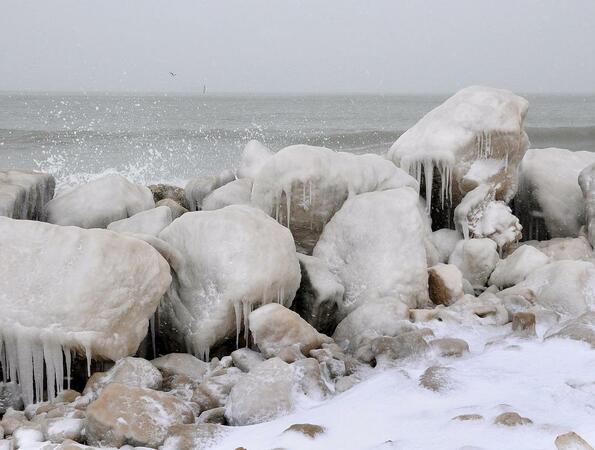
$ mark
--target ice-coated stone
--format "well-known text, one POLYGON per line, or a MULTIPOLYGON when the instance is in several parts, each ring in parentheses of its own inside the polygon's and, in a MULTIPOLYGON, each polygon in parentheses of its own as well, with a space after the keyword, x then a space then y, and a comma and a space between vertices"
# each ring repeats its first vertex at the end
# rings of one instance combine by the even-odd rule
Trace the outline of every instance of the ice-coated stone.
POLYGON ((15 382, 0 382, 0 416, 2 415, 10 408, 17 410, 23 409, 23 403, 21 389, 19 385, 15 382))
POLYGON ((290 229, 298 247, 304 253, 310 254, 320 235, 323 228, 348 197, 367 192, 388 190, 406 186, 417 188, 416 181, 393 164, 377 155, 358 155, 333 151, 327 148, 302 145, 293 145, 285 148, 267 159, 254 178, 251 200, 252 204, 259 207, 290 229))
POLYGON ((585 206, 585 223, 586 221, 588 239, 592 247, 595 243, 595 182, 594 184, 595 176, 595 162, 581 171, 579 175, 578 182, 583 194, 585 206))
POLYGON ((595 312, 589 311, 575 318, 572 318, 564 322, 560 325, 551 330, 546 333, 546 338, 566 338, 585 342, 591 345, 592 348, 595 348, 595 312))
POLYGON ((320 332, 329 333, 333 331, 336 326, 336 316, 338 305, 343 301, 344 289, 337 276, 330 271, 326 263, 320 259, 312 256, 298 254, 301 270, 301 283, 293 303, 292 308, 309 323, 320 332))
POLYGON ((191 401, 199 407, 200 411, 204 411, 215 408, 225 406, 232 388, 246 375, 238 368, 232 367, 229 368, 217 370, 210 374, 194 391, 191 397, 191 401))
POLYGON ((386 297, 398 299, 410 307, 427 304, 428 300, 427 276, 427 266, 424 241, 428 231, 427 226, 419 211, 417 193, 409 188, 403 188, 358 195, 348 199, 326 226, 314 250, 313 255, 323 260, 332 272, 336 274, 345 288, 344 297, 338 308, 338 318, 342 319, 359 306, 371 300, 386 297))
POLYGON ((245 372, 249 372, 251 370, 264 360, 264 358, 262 354, 248 348, 241 348, 232 352, 231 355, 234 366, 245 372))
POLYGON ((555 440, 555 443, 557 450, 593 450, 593 447, 578 434, 574 432, 569 432, 564 434, 558 435, 555 440))
POLYGON ((449 305, 453 303, 464 295, 463 288, 463 275, 457 266, 450 264, 444 264, 440 263, 428 269, 428 278, 429 296, 432 303, 437 304, 449 305))
POLYGON ((231 205, 249 205, 251 200, 252 182, 251 178, 244 178, 232 181, 214 190, 205 197, 202 204, 202 210, 206 211, 219 209, 231 205))
POLYGON ((123 219, 110 223, 107 227, 108 230, 124 233, 123 232, 156 236, 166 227, 172 222, 172 216, 171 209, 166 206, 160 206, 155 208, 138 213, 129 218, 123 219))
POLYGON ((439 262, 447 263, 458 242, 464 238, 459 231, 445 228, 431 232, 430 239, 439 253, 439 262))
POLYGON ((51 200, 54 194, 55 184, 55 180, 53 176, 48 174, 29 171, 17 170, 6 170, 0 169, 0 216, 6 216, 15 219, 19 219, 40 220, 44 215, 44 210, 47 202, 51 200))
POLYGON ((198 424, 193 424, 175 425, 169 428, 168 436, 161 447, 158 448, 161 450, 200 450, 215 449, 217 442, 227 433, 228 428, 218 424, 210 423, 200 423, 198 424))
POLYGON ((238 342, 243 316, 246 321, 251 310, 261 305, 275 301, 289 307, 300 284, 300 269, 293 240, 289 231, 259 210, 243 205, 233 205, 219 210, 188 213, 179 218, 159 234, 159 238, 171 248, 170 261, 174 279, 160 310, 160 320, 173 335, 184 342, 189 350, 197 356, 208 359, 210 347, 234 336, 238 342))
POLYGON ((297 347, 305 356, 313 349, 320 348, 322 344, 333 342, 328 336, 320 333, 296 313, 277 303, 271 303, 254 310, 249 316, 249 327, 255 343, 265 358, 277 356, 287 347, 297 347))
POLYGON ((208 195, 235 179, 233 172, 224 171, 224 172, 217 176, 202 176, 192 179, 185 185, 185 192, 186 200, 190 211, 198 211, 202 210, 203 202, 208 195))
POLYGON ((122 176, 115 174, 110 174, 74 188, 56 197, 46 204, 46 220, 51 223, 59 225, 72 225, 84 228, 105 228, 112 222, 130 217, 142 211, 154 208, 155 205, 151 191, 146 187, 132 183, 122 176))
POLYGON ((468 325, 478 324, 487 325, 504 325, 510 321, 509 314, 502 301, 499 297, 491 293, 487 292, 478 297, 466 294, 451 306, 445 308, 441 307, 437 307, 434 311, 433 315, 445 322, 458 323, 468 325))
POLYGON ((86 434, 88 443, 92 445, 111 446, 119 447, 125 444, 157 448, 167 436, 168 430, 172 425, 194 423, 193 410, 182 401, 171 395, 154 390, 114 383, 107 386, 96 401, 90 404, 86 412, 86 434))
POLYGON ((371 353, 378 364, 382 364, 388 361, 418 357, 422 355, 428 351, 429 347, 422 335, 418 330, 405 332, 393 337, 385 336, 375 338, 370 342, 371 353))
POLYGON ((85 420, 77 418, 65 418, 53 418, 45 420, 42 428, 45 439, 55 443, 60 443, 67 439, 75 440, 76 441, 81 440, 82 435, 85 424, 85 420))
POLYGON ((147 333, 149 321, 171 281, 168 264, 154 249, 143 241, 105 230, 89 230, 73 227, 63 227, 40 222, 15 220, 0 217, 0 246, 2 253, 0 260, 0 330, 9 364, 2 369, 12 380, 19 378, 26 404, 42 397, 44 383, 33 383, 33 378, 41 380, 45 360, 48 395, 51 399, 62 390, 64 358, 69 369, 71 350, 90 358, 115 360, 134 353, 147 333))
POLYGON ((411 331, 414 327, 409 322, 409 308, 405 304, 398 300, 388 297, 370 301, 363 304, 349 314, 338 325, 332 338, 343 348, 353 352, 366 340, 381 336, 395 336, 404 331, 411 331))
POLYGON ((240 166, 237 173, 238 178, 247 178, 254 179, 263 166, 274 154, 269 148, 265 146, 257 140, 251 140, 246 145, 242 154, 240 166))
POLYGON ((460 357, 469 352, 469 347, 468 343, 464 340, 456 338, 438 338, 440 339, 435 339, 429 342, 430 347, 438 356, 445 357, 460 357))
POLYGON ((529 144, 524 128, 524 121, 528 108, 528 101, 508 91, 486 87, 472 86, 461 90, 427 114, 415 125, 398 138, 386 157, 414 176, 421 184, 422 176, 425 180, 425 197, 428 201, 428 211, 434 206, 439 212, 457 206, 464 195, 482 184, 497 186, 496 199, 508 202, 513 198, 517 188, 517 168, 529 144), (438 177, 441 185, 433 189, 433 181, 438 177))
POLYGON ((511 254, 503 260, 499 260, 489 279, 489 284, 494 285, 501 289, 513 286, 519 283, 535 270, 547 264, 551 260, 544 253, 533 247, 528 245, 521 245, 511 254))
POLYGON ((515 201, 515 210, 524 228, 526 237, 532 240, 541 240, 558 237, 577 237, 581 226, 585 224, 585 204, 578 180, 579 175, 583 169, 595 162, 595 153, 588 151, 573 151, 556 148, 532 149, 527 151, 520 166, 520 189, 515 201))
POLYGON ((181 353, 171 353, 152 360, 151 363, 166 376, 179 375, 183 375, 195 381, 201 382, 209 370, 209 364, 189 354, 181 353))
POLYGON ((491 274, 499 260, 496 243, 490 239, 486 238, 474 239, 463 240, 458 243, 455 248, 449 259, 449 264, 453 264, 459 268, 464 278, 470 282, 474 289, 480 289, 485 286, 491 274))
POLYGON ((151 191, 153 195, 154 200, 156 204, 161 201, 166 200, 170 200, 188 210, 188 205, 186 201, 184 189, 180 187, 163 184, 149 185, 148 187, 151 191))
POLYGON ((172 221, 189 211, 187 209, 175 201, 169 198, 160 200, 156 203, 156 207, 166 206, 170 209, 172 217, 172 221))
POLYGON ((521 244, 525 245, 529 245, 539 250, 552 260, 590 260, 594 258, 594 254, 593 249, 587 239, 580 235, 578 238, 554 238, 550 240, 538 241, 526 241, 521 244))

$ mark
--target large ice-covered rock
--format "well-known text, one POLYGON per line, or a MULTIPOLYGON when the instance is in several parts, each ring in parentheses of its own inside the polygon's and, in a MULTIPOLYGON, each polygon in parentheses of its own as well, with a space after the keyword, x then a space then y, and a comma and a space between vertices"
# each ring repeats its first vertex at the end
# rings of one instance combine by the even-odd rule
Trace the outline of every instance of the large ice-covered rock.
POLYGON ((426 253, 424 242, 430 231, 420 211, 417 192, 409 188, 403 188, 378 192, 366 193, 352 197, 347 200, 326 226, 312 254, 326 262, 331 272, 335 273, 341 281, 345 289, 343 301, 339 304, 338 318, 341 319, 362 304, 368 301, 385 297, 396 298, 411 307, 427 304, 428 297, 426 253))
POLYGON ((252 181, 249 177, 232 181, 216 189, 205 197, 202 204, 202 210, 206 211, 220 209, 224 207, 236 204, 238 205, 243 204, 248 205, 250 202, 252 187, 252 181))
POLYGON ((172 222, 172 213, 170 208, 166 206, 161 206, 138 213, 131 217, 126 219, 123 219, 110 223, 106 229, 118 232, 125 232, 139 234, 145 234, 153 236, 157 236, 160 232, 172 222))
POLYGON ((551 237, 577 237, 581 226, 585 224, 585 204, 578 180, 579 175, 583 169, 595 162, 595 153, 588 151, 573 151, 556 148, 530 149, 525 155, 520 166, 520 189, 515 201, 515 207, 528 239, 542 240, 551 237))
POLYGON ((595 245, 595 162, 581 171, 579 175, 578 182, 583 194, 585 205, 585 223, 586 221, 588 239, 592 247, 595 245))
POLYGON ((521 245, 528 245, 537 249, 553 260, 590 260, 594 258, 594 254, 593 249, 587 239, 583 235, 576 238, 555 238, 548 240, 538 241, 534 240, 530 241, 524 241, 521 245))
POLYGON ((74 188, 56 197, 46 204, 46 218, 48 222, 60 225, 72 225, 84 228, 105 228, 112 222, 130 217, 142 211, 154 208, 155 205, 151 191, 146 187, 132 183, 122 176, 115 174, 110 174, 74 188))
POLYGON ((42 218, 45 206, 54 195, 55 183, 54 177, 48 174, 21 170, 4 170, 0 169, 0 216, 5 216, 16 219, 25 219, 38 220, 42 218))
POLYGON ((209 194, 231 182, 236 178, 233 172, 224 171, 217 176, 202 176, 191 179, 186 185, 184 189, 187 203, 189 207, 190 211, 198 211, 202 210, 204 200, 209 194))
MULTIPOLYGON (((149 321, 171 281, 169 266, 159 253, 143 241, 105 230, 87 230, 75 227, 63 227, 40 222, 16 220, 0 217, 0 312, 0 331, 10 363, 8 373, 11 379, 19 378, 27 403, 33 402, 33 370, 38 380, 45 360, 48 396, 53 399, 56 384, 59 392, 62 388, 64 356, 69 365, 71 350, 93 358, 115 360, 134 353, 147 333, 149 321)), ((41 400, 44 384, 35 383, 36 399, 41 400)))
POLYGON ((515 194, 517 187, 517 168, 529 144, 524 128, 524 121, 528 108, 528 101, 508 91, 486 87, 473 86, 461 90, 427 114, 415 125, 400 136, 388 152, 387 157, 420 181, 425 178, 425 198, 430 200, 434 191, 434 198, 428 202, 428 210, 433 203, 440 210, 451 205, 456 206, 465 194, 483 183, 497 186, 496 199, 508 202, 515 194), (439 180, 440 186, 433 190, 433 180, 439 180))
POLYGON ((496 243, 493 240, 486 238, 480 239, 471 239, 459 241, 449 259, 449 264, 453 264, 459 268, 466 280, 470 282, 474 289, 480 289, 485 286, 491 274, 499 260, 496 243))
POLYGON ((431 233, 430 238, 431 241, 438 252, 439 256, 439 262, 447 263, 451 254, 454 250, 457 244, 463 237, 459 231, 445 228, 434 231, 431 233))
POLYGON ((304 145, 295 145, 284 148, 266 160, 255 176, 251 198, 252 204, 259 207, 290 229, 299 248, 306 253, 310 253, 325 225, 348 197, 366 192, 379 191, 407 186, 417 188, 416 181, 389 161, 373 154, 357 155, 349 153, 337 152, 327 148, 304 145))
POLYGON ((532 272, 550 262, 550 258, 536 248, 528 245, 520 245, 514 252, 504 259, 497 262, 496 266, 489 279, 489 284, 494 285, 501 289, 516 285, 525 279, 532 272))
POLYGON ((246 145, 242 154, 240 166, 237 173, 238 178, 249 178, 254 179, 262 167, 274 153, 267 147, 257 140, 251 140, 246 145))
POLYGON ((289 307, 300 284, 300 269, 293 240, 289 231, 258 209, 242 205, 234 205, 213 211, 203 211, 182 215, 158 235, 171 249, 170 259, 174 280, 162 305, 160 321, 166 321, 169 329, 180 337, 191 352, 203 358, 208 357, 210 348, 230 337, 238 338, 243 316, 246 320, 252 308, 275 301, 289 307))

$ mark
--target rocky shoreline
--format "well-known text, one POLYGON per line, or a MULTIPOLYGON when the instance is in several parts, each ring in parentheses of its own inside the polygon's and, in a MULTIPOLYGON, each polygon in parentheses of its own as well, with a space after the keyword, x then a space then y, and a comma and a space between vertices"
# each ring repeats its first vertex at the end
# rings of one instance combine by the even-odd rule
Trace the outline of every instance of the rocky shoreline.
MULTIPOLYGON (((233 448, 226 441, 237 429, 282 419, 304 410, 304 405, 325 405, 370 384, 378 373, 415 376, 414 391, 438 397, 460 389, 456 375, 488 354, 539 344, 555 350, 559 340, 581 341, 576 352, 591 352, 595 345, 594 187, 595 153, 531 148, 524 127, 528 101, 507 91, 470 86, 430 112, 395 142, 386 155, 357 155, 304 145, 289 146, 275 153, 257 141, 248 142, 238 167, 215 176, 192 178, 184 188, 162 184, 142 187, 118 175, 106 175, 53 197, 56 183, 52 175, 11 169, 0 170, 0 358, 3 381, 0 385, 0 450, 25 449, 143 448, 180 449, 233 448)), ((591 449, 581 430, 543 424, 513 407, 495 404, 490 417, 471 408, 448 417, 460 423, 489 422, 489 426, 518 430, 542 427, 554 449, 591 449)), ((279 440, 287 448, 330 448, 324 440, 335 431, 322 423, 301 422, 283 425, 279 440)), ((411 448, 386 439, 369 448, 411 448)))

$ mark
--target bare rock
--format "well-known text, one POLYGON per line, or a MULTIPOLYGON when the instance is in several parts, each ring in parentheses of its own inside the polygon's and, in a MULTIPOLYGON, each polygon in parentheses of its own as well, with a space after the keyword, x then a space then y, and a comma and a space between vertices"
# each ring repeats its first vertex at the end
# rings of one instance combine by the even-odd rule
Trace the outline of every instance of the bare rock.
POLYGON ((513 314, 512 319, 512 329, 514 333, 520 336, 525 337, 531 337, 536 335, 535 327, 536 321, 535 314, 531 312, 518 312, 513 314))
POLYGON ((423 374, 420 376, 419 383, 421 387, 437 392, 442 392, 452 388, 453 383, 449 373, 453 370, 449 367, 437 366, 431 366, 425 370, 423 374))
POLYGON ((370 344, 372 353, 377 362, 380 360, 397 360, 419 356, 428 351, 428 345, 422 336, 418 331, 411 331, 399 335, 395 337, 381 337, 373 339, 370 344))
POLYGON ((152 192, 155 203, 157 203, 163 200, 170 200, 178 204, 187 210, 188 210, 189 206, 186 200, 185 193, 184 189, 180 187, 164 184, 157 184, 155 185, 149 185, 148 187, 152 192))
POLYGON ((464 421, 470 421, 483 420, 483 416, 479 414, 462 414, 464 415, 459 415, 452 418, 451 420, 464 421))
POLYGON ((178 425, 172 426, 169 430, 168 435, 160 449, 163 450, 204 450, 212 448, 226 433, 225 427, 221 425, 212 423, 202 423, 200 424, 178 425))
POLYGON ((441 338, 432 340, 429 344, 432 349, 440 356, 445 357, 460 357, 469 352, 469 347, 467 342, 461 339, 453 338, 441 338))
POLYGON ((461 272, 458 267, 452 264, 444 264, 440 263, 428 269, 428 283, 430 300, 435 304, 442 304, 447 306, 453 303, 464 295, 463 288, 463 277, 461 272))
POLYGON ((299 433, 313 439, 320 435, 325 433, 326 429, 324 427, 314 424, 305 423, 301 424, 294 424, 287 428, 283 433, 294 432, 299 433))
POLYGON ((189 211, 188 209, 175 201, 171 199, 167 198, 159 201, 156 203, 156 207, 162 206, 166 206, 171 210, 172 221, 176 219, 189 211))
POLYGON ((532 424, 533 422, 528 418, 520 416, 517 412, 506 412, 499 415, 494 419, 494 423, 498 425, 502 425, 511 427, 515 426, 532 424))

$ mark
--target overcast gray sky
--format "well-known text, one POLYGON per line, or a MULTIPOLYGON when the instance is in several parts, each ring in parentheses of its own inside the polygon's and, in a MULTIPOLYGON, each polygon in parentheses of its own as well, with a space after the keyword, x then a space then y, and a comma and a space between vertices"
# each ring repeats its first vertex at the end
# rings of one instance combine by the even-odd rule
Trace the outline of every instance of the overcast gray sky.
POLYGON ((210 92, 450 92, 470 84, 485 84, 526 92, 595 92, 595 0, 427 0, 423 1, 375 0, 270 0, 205 1, 103 0, 0 0, 0 90, 69 91, 201 91, 205 81, 210 92), (169 70, 179 75, 170 77, 169 70))

